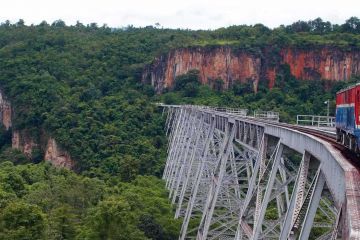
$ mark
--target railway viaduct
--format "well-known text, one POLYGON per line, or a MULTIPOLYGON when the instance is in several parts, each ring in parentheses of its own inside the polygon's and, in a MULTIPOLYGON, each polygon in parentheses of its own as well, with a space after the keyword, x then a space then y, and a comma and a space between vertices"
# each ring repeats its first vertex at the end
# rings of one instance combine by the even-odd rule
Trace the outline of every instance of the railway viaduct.
POLYGON ((175 217, 183 220, 179 239, 355 239, 360 239, 360 174, 350 159, 354 157, 344 149, 328 134, 307 130, 291 125, 267 121, 245 116, 241 111, 237 112, 198 106, 180 105, 162 105, 167 116, 165 129, 169 139, 167 160, 163 175, 171 202, 176 210, 175 217))

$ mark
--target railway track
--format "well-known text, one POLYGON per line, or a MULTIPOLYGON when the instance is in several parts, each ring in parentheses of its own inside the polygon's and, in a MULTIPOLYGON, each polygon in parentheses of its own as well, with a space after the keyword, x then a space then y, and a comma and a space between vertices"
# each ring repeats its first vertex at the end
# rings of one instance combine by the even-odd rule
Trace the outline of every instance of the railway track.
MULTIPOLYGON (((323 140, 329 143, 334 147, 339 150, 344 157, 356 167, 359 171, 360 173, 360 156, 355 154, 346 147, 340 143, 336 141, 336 135, 337 134, 328 132, 321 130, 308 128, 303 126, 295 125, 284 123, 276 123, 271 121, 263 120, 259 120, 265 124, 269 124, 277 126, 285 127, 291 129, 314 136, 323 140)), ((258 118, 257 121, 259 121, 258 118)))
MULTIPOLYGON (((353 165, 360 171, 360 156, 355 154, 346 147, 340 143, 336 141, 336 134, 334 133, 316 129, 312 129, 307 127, 285 123, 276 123, 272 121, 262 120, 259 121, 264 122, 262 123, 278 126, 285 127, 291 129, 314 136, 323 140, 329 143, 334 147, 339 150, 344 157, 353 165)), ((255 119, 255 118, 250 117, 250 119, 255 119)), ((258 122, 259 120, 260 119, 256 119, 258 122)))
POLYGON ((338 142, 337 143, 336 136, 337 135, 331 135, 325 132, 314 129, 312 129, 304 127, 291 125, 286 124, 289 128, 308 134, 319 138, 329 143, 334 147, 340 151, 343 156, 347 159, 355 166, 360 170, 360 157, 351 151, 346 147, 338 142))

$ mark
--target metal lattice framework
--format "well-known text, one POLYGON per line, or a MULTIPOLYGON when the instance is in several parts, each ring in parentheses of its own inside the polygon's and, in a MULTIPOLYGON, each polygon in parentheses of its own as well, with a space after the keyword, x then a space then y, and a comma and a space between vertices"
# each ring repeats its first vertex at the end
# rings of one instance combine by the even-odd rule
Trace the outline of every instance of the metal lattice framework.
POLYGON ((358 206, 360 189, 355 182, 359 179, 357 171, 329 144, 312 136, 282 126, 232 113, 231 111, 217 111, 213 109, 196 106, 163 106, 167 111, 166 132, 169 138, 168 157, 163 176, 169 191, 169 196, 176 209, 175 218, 183 218, 179 239, 306 239, 310 236, 314 239, 359 239, 359 215, 358 206))

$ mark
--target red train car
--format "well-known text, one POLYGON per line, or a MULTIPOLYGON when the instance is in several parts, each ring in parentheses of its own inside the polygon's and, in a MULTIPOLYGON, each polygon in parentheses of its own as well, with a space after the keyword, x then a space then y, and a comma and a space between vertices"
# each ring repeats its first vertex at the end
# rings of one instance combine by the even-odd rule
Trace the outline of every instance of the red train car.
POLYGON ((336 96, 336 122, 337 140, 354 152, 360 153, 360 83, 358 83, 349 87, 338 92, 336 96))

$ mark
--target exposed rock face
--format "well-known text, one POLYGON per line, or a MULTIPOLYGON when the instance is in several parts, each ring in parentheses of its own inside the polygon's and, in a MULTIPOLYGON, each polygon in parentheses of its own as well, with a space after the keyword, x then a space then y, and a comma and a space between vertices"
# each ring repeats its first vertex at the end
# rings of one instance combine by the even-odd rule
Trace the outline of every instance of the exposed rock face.
POLYGON ((276 69, 274 68, 268 68, 266 73, 266 77, 268 81, 268 85, 270 89, 271 88, 275 85, 276 75, 276 69))
POLYGON ((281 51, 281 55, 283 59, 283 62, 289 65, 292 75, 299 79, 310 80, 317 79, 336 80, 334 81, 348 80, 353 75, 358 75, 360 72, 360 52, 347 52, 332 48, 326 48, 311 50, 301 50, 288 48, 281 51))
POLYGON ((270 53, 266 48, 259 55, 244 51, 234 51, 229 47, 220 47, 209 49, 200 48, 179 49, 171 51, 167 54, 155 59, 153 63, 144 69, 142 81, 145 83, 150 83, 155 89, 157 93, 161 93, 164 89, 172 87, 176 76, 187 73, 191 69, 198 69, 200 72, 200 79, 202 83, 212 85, 216 79, 221 78, 224 82, 224 87, 228 89, 235 81, 246 82, 252 81, 255 92, 259 82, 262 81, 266 82, 270 88, 274 86, 278 67, 282 64, 289 64, 291 73, 297 78, 304 80, 311 80, 322 79, 335 81, 346 80, 353 75, 360 75, 360 50, 346 51, 331 47, 325 47, 317 49, 310 49, 284 48, 278 54, 277 60, 271 60, 270 53))
POLYGON ((26 130, 19 131, 14 129, 12 137, 12 148, 17 149, 24 153, 28 158, 32 158, 32 153, 35 148, 39 148, 45 153, 44 160, 51 162, 54 166, 67 168, 70 169, 74 169, 75 163, 71 158, 70 154, 66 151, 60 148, 60 147, 56 142, 55 138, 45 136, 45 134, 41 136, 39 141, 35 141, 26 130))
POLYGON ((0 119, 3 125, 4 125, 7 130, 12 126, 11 116, 12 114, 11 110, 11 106, 10 102, 5 99, 1 91, 0 92, 0 119))
POLYGON ((32 152, 34 148, 39 146, 29 135, 26 131, 24 131, 14 130, 12 134, 12 148, 17 149, 24 153, 28 158, 31 158, 32 152))
MULTIPOLYGON (((24 155, 31 159, 33 151, 36 148, 40 149, 45 152, 44 160, 49 161, 54 165, 60 167, 64 167, 70 169, 74 168, 75 164, 71 157, 69 153, 59 147, 54 138, 48 137, 45 133, 41 135, 39 140, 35 140, 26 129, 21 131, 12 129, 12 148, 17 149, 24 153, 24 155)), ((10 102, 6 99, 0 90, 0 121, 8 131, 12 126, 12 110, 10 102)))
POLYGON ((155 88, 156 92, 161 92, 166 88, 172 88, 176 76, 187 73, 190 69, 198 69, 200 72, 200 81, 204 84, 212 84, 217 79, 221 78, 224 82, 224 88, 228 88, 235 81, 246 82, 251 80, 256 88, 260 78, 261 59, 244 51, 240 51, 235 54, 230 48, 225 47, 222 47, 209 50, 203 48, 187 49, 179 49, 172 51, 167 55, 161 57, 155 60, 153 64, 146 69, 143 74, 143 82, 151 83, 155 88))
POLYGON ((54 139, 50 137, 48 140, 45 153, 45 158, 44 156, 45 161, 49 161, 54 165, 58 167, 64 167, 70 169, 74 168, 74 162, 68 152, 67 152, 63 150, 59 147, 54 139))

